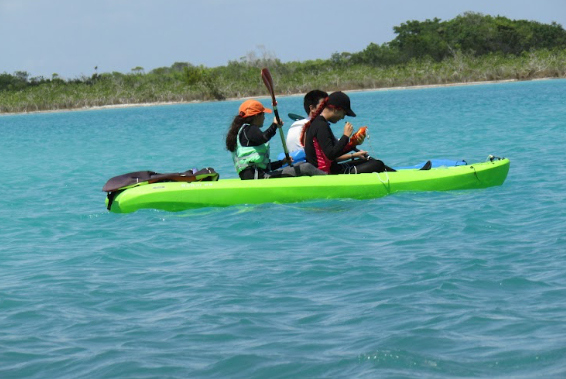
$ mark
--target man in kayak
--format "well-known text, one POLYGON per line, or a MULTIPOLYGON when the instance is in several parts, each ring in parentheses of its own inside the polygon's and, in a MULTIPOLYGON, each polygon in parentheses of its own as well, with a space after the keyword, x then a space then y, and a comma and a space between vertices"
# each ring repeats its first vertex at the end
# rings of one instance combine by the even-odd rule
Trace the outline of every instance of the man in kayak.
POLYGON ((366 151, 360 150, 353 151, 355 146, 363 142, 363 138, 352 142, 350 138, 354 131, 353 125, 349 122, 345 124, 342 136, 337 140, 329 125, 334 124, 348 116, 355 118, 356 114, 351 110, 350 99, 345 93, 339 91, 331 94, 321 102, 309 121, 303 127, 302 135, 307 161, 319 169, 329 174, 352 174, 391 171, 396 171, 387 166, 380 160, 370 158, 366 151))
POLYGON ((295 121, 290 128, 287 135, 286 142, 289 152, 293 152, 304 149, 303 145, 300 139, 303 127, 312 117, 320 104, 328 95, 327 93, 319 89, 315 89, 307 93, 304 97, 304 110, 308 116, 304 119, 295 121))
POLYGON ((226 148, 231 152, 235 168, 241 180, 278 178, 282 177, 324 175, 325 173, 306 163, 292 167, 287 167, 282 170, 277 170, 285 164, 292 163, 292 158, 279 161, 271 162, 269 157, 270 149, 269 141, 277 132, 277 128, 283 126, 283 121, 279 125, 275 117, 269 128, 264 131, 260 130, 265 120, 265 113, 272 113, 271 109, 265 108, 259 101, 250 99, 243 102, 239 108, 239 113, 235 117, 228 131, 226 138, 226 148))

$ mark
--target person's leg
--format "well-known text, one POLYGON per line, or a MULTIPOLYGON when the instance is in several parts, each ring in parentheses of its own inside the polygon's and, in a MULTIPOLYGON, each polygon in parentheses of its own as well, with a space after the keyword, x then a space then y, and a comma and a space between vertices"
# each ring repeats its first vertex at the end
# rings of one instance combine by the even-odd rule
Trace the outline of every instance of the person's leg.
POLYGON ((284 177, 286 177, 289 175, 283 175, 283 171, 281 170, 274 170, 276 171, 265 172, 262 178, 265 179, 272 179, 284 177))
POLYGON ((301 162, 296 164, 292 167, 287 167, 283 168, 282 172, 282 176, 285 177, 308 176, 322 175, 326 175, 325 171, 320 170, 313 165, 309 163, 305 162, 301 162))
POLYGON ((248 167, 239 173, 240 179, 243 180, 249 180, 266 179, 270 178, 272 173, 275 173, 276 177, 278 177, 282 174, 277 174, 277 171, 273 172, 266 172, 262 169, 257 168, 253 167, 248 167))
POLYGON ((365 173, 382 172, 386 171, 391 172, 397 171, 392 168, 386 165, 380 160, 371 158, 368 160, 356 160, 352 162, 348 162, 336 165, 340 167, 332 172, 334 174, 356 174, 365 173))
POLYGON ((239 173, 239 176, 241 180, 251 180, 255 179, 256 172, 253 168, 249 167, 239 173))

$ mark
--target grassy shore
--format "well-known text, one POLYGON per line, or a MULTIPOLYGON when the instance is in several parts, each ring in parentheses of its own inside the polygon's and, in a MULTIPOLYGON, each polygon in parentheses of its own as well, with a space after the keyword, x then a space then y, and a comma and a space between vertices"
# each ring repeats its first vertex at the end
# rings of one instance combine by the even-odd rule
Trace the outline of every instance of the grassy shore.
POLYGON ((303 94, 314 88, 320 88, 330 92, 336 90, 369 90, 429 86, 459 85, 492 82, 566 77, 566 50, 540 50, 522 54, 522 56, 494 54, 480 57, 458 54, 439 62, 428 59, 413 60, 406 64, 384 67, 377 67, 365 65, 339 66, 323 60, 313 61, 282 63, 276 60, 241 63, 233 63, 228 66, 208 69, 200 68, 198 74, 190 76, 185 72, 162 75, 156 73, 108 74, 97 75, 97 80, 89 82, 73 81, 69 82, 55 81, 17 91, 0 91, 0 114, 93 109, 104 107, 138 106, 233 99, 266 96, 266 90, 259 74, 261 67, 269 67, 273 77, 278 95, 303 94))
MULTIPOLYGON (((217 100, 195 100, 191 101, 176 101, 145 103, 128 103, 107 105, 91 106, 87 106, 80 108, 72 108, 58 109, 40 110, 17 112, 1 112, 0 117, 4 115, 30 114, 41 113, 52 113, 65 112, 112 109, 159 106, 184 104, 189 103, 197 103, 219 101, 217 100)), ((507 80, 500 80, 469 82, 463 82, 444 84, 418 85, 390 87, 371 88, 344 90, 344 92, 350 93, 354 92, 377 91, 403 90, 406 89, 420 89, 444 87, 477 85, 505 83, 523 81, 516 79, 509 79, 507 80)), ((272 99, 266 93, 253 97, 255 99, 272 99)), ((278 98, 289 96, 301 96, 305 93, 295 93, 293 94, 286 94, 278 95, 278 98)), ((226 101, 245 99, 252 97, 225 98, 226 101)), ((529 79, 530 80, 552 80, 558 78, 552 77, 545 78, 529 79)))

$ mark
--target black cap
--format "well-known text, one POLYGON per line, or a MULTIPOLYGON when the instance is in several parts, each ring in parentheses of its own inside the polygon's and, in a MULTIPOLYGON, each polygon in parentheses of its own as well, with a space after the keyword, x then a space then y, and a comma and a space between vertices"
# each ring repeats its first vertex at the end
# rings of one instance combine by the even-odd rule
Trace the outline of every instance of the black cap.
POLYGON ((328 105, 339 108, 344 109, 347 115, 353 117, 357 117, 350 107, 350 99, 344 92, 338 91, 330 94, 328 98, 328 105))

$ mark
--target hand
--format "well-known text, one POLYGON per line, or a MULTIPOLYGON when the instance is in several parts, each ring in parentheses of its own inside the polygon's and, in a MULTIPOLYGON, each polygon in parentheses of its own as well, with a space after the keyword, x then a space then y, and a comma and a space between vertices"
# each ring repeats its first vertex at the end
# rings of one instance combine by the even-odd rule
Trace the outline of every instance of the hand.
POLYGON ((274 117, 274 119, 273 123, 277 124, 280 129, 284 124, 283 120, 280 120, 280 123, 277 122, 277 117, 274 117))
POLYGON ((366 136, 364 135, 359 135, 356 142, 356 145, 362 145, 365 140, 366 136))
POLYGON ((354 129, 352 124, 350 122, 346 122, 345 126, 344 127, 344 132, 343 134, 349 138, 350 138, 353 133, 354 129))
POLYGON ((287 158, 285 158, 280 161, 284 164, 286 164, 291 165, 293 162, 294 161, 292 157, 290 156, 287 158))
POLYGON ((356 133, 355 132, 351 138, 351 142, 355 144, 355 145, 359 145, 363 143, 367 134, 367 126, 362 126, 356 133))
POLYGON ((353 155, 354 158, 358 158, 366 160, 370 159, 369 158, 369 153, 368 155, 367 151, 360 150, 356 152, 353 155))

